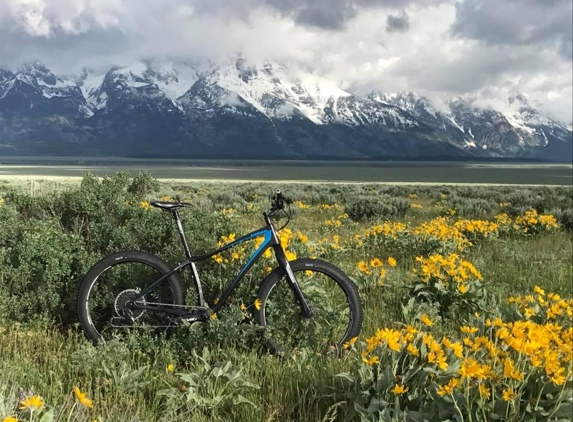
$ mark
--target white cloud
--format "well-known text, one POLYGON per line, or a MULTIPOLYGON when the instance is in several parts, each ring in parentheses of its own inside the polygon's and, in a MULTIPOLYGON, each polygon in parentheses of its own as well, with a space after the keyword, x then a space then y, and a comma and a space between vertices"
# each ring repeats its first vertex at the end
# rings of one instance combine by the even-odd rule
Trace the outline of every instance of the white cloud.
MULTIPOLYGON (((551 115, 568 122, 572 120, 571 62, 563 53, 563 45, 544 41, 529 44, 494 26, 500 23, 484 15, 472 26, 470 8, 448 1, 381 2, 372 0, 324 2, 319 7, 309 0, 273 1, 233 0, 0 0, 0 64, 14 68, 26 61, 40 59, 57 73, 79 72, 85 66, 101 70, 113 65, 125 65, 135 60, 160 57, 190 58, 207 57, 216 61, 240 55, 248 61, 274 60, 301 67, 306 70, 335 80, 344 88, 361 94, 375 88, 385 92, 413 91, 427 95, 439 102, 445 96, 490 90, 501 93, 509 89, 527 92, 534 99, 540 101, 551 115), (407 16, 407 24, 398 31, 387 31, 388 16, 407 16), (351 6, 352 13, 333 12, 324 18, 318 15, 326 3, 345 11, 351 6), (490 25, 497 35, 494 42, 483 35, 490 25), (314 20, 310 20, 305 11, 312 11, 314 20)), ((520 3, 513 0, 507 5, 539 11, 544 3, 532 0, 520 3)), ((541 22, 538 33, 545 33, 547 26, 541 22)), ((556 2, 550 2, 553 16, 556 2)))

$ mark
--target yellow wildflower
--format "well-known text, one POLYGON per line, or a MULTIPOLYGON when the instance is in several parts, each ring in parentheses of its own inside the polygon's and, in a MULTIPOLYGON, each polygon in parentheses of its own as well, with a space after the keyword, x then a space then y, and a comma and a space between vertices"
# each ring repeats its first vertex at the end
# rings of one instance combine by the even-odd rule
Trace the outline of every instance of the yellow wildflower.
POLYGON ((491 398, 490 397, 490 391, 484 383, 480 384, 478 388, 479 390, 480 397, 487 399, 491 398))
POLYGON ((554 384, 559 385, 564 385, 567 380, 567 379, 564 373, 564 368, 559 368, 558 370, 554 371, 550 377, 551 380, 554 384))
POLYGON ((262 303, 260 299, 258 298, 254 301, 254 305, 257 310, 260 310, 261 308, 262 303))
POLYGON ((90 409, 94 408, 93 407, 92 400, 91 400, 86 397, 86 393, 82 393, 79 389, 78 387, 74 387, 74 392, 77 399, 80 404, 90 409))
POLYGON ((144 211, 148 211, 150 207, 150 206, 149 202, 145 201, 141 201, 139 204, 140 208, 144 210, 144 211))
POLYGON ((465 294, 468 290, 468 289, 467 285, 463 284, 459 284, 457 288, 460 293, 465 294))
POLYGON ((421 322, 425 325, 427 326, 431 326, 434 325, 433 321, 425 314, 423 314, 421 318, 421 322))
POLYGON ((371 260, 370 264, 373 268, 377 268, 382 266, 383 265, 382 261, 378 258, 375 258, 371 260))
POLYGON ((213 315, 212 313, 210 317, 211 319, 212 320, 216 320, 218 318, 217 313, 213 313, 213 315))
POLYGON ((478 328, 477 327, 461 326, 460 329, 463 333, 468 334, 473 334, 477 332, 478 330, 478 328))
POLYGON ((409 388, 399 384, 395 384, 394 388, 391 390, 394 394, 399 395, 406 393, 409 389, 409 388))
MULTIPOLYGON (((7 416, 9 417, 4 418, 2 422, 18 422, 18 421, 15 417, 11 416, 7 416)), ((2 205, 2 204, 0 201, 0 205, 2 205)), ((1 202, 2 200, 0 199, 1 202)))
POLYGON ((463 347, 461 343, 457 342, 451 342, 447 337, 443 337, 442 342, 444 346, 453 351, 454 355, 461 359, 463 358, 463 347))
POLYGON ((172 373, 173 372, 175 368, 173 364, 172 363, 170 364, 166 367, 166 370, 168 373, 172 373))
POLYGON ((446 357, 443 353, 441 353, 437 355, 436 362, 435 362, 438 367, 442 370, 445 371, 448 369, 448 365, 446 357))
POLYGON ((504 366, 504 377, 507 378, 515 379, 515 380, 519 381, 523 380, 524 376, 517 368, 516 369, 513 362, 510 358, 506 358, 503 362, 504 366))
POLYGON ((406 327, 406 331, 410 334, 414 335, 419 331, 416 328, 411 325, 407 325, 406 327))
POLYGON ((353 337, 353 338, 343 344, 343 349, 347 350, 348 349, 354 345, 357 340, 357 337, 353 337))
POLYGON ((420 354, 419 350, 418 350, 414 344, 410 343, 407 347, 406 349, 408 353, 414 356, 418 357, 420 354))
POLYGON ((297 255, 293 252, 287 250, 286 252, 285 250, 285 254, 288 261, 293 261, 297 259, 297 255))
POLYGON ((437 394, 441 396, 452 394, 455 388, 459 386, 460 382, 461 382, 459 378, 452 378, 448 383, 448 384, 441 386, 438 389, 437 394))
POLYGON ((507 402, 511 401, 515 399, 517 395, 516 394, 511 387, 507 389, 504 389, 502 395, 503 400, 507 402))
POLYGON ((471 358, 467 358, 467 359, 463 361, 457 373, 463 377, 470 378, 481 378, 483 374, 483 371, 481 366, 475 359, 471 358))
POLYGON ((363 261, 360 261, 358 264, 358 268, 360 272, 366 274, 370 274, 370 270, 367 262, 363 261))
POLYGON ((391 267, 395 267, 397 266, 397 262, 395 258, 391 257, 390 256, 387 260, 389 266, 390 265, 391 267))
POLYGON ((539 287, 540 286, 535 286, 534 288, 534 292, 542 296, 546 295, 545 294, 544 290, 539 287))
POLYGON ((374 366, 372 365, 377 364, 379 363, 379 359, 378 356, 373 356, 367 359, 365 358, 363 358, 363 362, 367 365, 370 366, 374 366))
POLYGON ((29 410, 33 412, 38 410, 44 406, 44 401, 40 396, 36 395, 32 395, 32 396, 26 398, 20 402, 20 410, 29 410))
POLYGON ((247 307, 246 306, 244 303, 241 303, 240 307, 239 307, 241 311, 245 311, 247 307))

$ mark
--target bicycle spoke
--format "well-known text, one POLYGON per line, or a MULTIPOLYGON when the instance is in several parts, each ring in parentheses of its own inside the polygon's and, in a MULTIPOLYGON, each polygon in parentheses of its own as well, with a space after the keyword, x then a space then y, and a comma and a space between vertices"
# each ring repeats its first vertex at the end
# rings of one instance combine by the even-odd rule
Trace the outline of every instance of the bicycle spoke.
POLYGON ((280 280, 269 295, 266 305, 266 318, 268 326, 268 335, 285 350, 295 350, 305 347, 317 352, 325 353, 336 350, 339 345, 338 341, 343 338, 349 325, 350 313, 348 301, 344 292, 336 282, 326 274, 313 271, 297 271, 296 277, 303 294, 313 313, 312 318, 306 318, 301 315, 300 306, 296 302, 292 291, 284 278, 280 280))

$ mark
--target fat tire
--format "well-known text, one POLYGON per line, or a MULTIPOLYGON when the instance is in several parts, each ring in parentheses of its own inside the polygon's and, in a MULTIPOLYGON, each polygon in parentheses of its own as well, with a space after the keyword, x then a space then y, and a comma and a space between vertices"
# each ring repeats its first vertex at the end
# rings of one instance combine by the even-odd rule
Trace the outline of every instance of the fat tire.
MULTIPOLYGON (((349 324, 349 328, 342 339, 337 342, 339 350, 344 343, 355 337, 357 337, 361 329, 363 318, 363 309, 357 287, 347 275, 339 268, 330 263, 317 259, 304 258, 289 262, 293 272, 305 270, 317 271, 326 274, 341 287, 347 297, 350 310, 351 320, 349 324)), ((254 312, 255 319, 260 326, 266 326, 265 310, 268 297, 277 283, 286 276, 286 270, 281 267, 277 267, 262 281, 257 297, 261 300, 261 305, 260 309, 254 312)), ((273 340, 268 337, 265 341, 266 346, 272 354, 281 354, 282 350, 280 346, 273 340)))
MULTIPOLYGON (((100 275, 110 267, 124 263, 137 262, 149 265, 164 275, 170 272, 172 268, 169 264, 160 258, 147 252, 130 250, 117 252, 104 257, 91 268, 82 281, 76 299, 76 308, 79 321, 87 338, 97 345, 100 340, 100 336, 91 322, 88 312, 88 301, 91 290, 100 275)), ((180 305, 184 305, 184 290, 178 273, 175 273, 167 279, 170 287, 173 298, 173 304, 180 305)))

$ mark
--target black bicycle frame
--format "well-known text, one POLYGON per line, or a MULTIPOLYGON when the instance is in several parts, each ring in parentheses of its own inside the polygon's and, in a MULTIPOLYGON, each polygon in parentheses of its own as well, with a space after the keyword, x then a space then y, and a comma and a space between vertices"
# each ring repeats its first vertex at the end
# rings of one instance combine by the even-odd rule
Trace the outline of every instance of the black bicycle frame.
POLYGON ((183 309, 170 308, 159 305, 149 305, 144 303, 137 303, 140 299, 144 298, 156 288, 162 284, 173 274, 191 265, 193 276, 199 300, 200 307, 206 308, 198 272, 195 263, 219 254, 247 241, 264 236, 264 241, 254 252, 245 265, 216 302, 211 310, 216 313, 222 308, 235 290, 246 273, 268 248, 272 247, 280 267, 286 271, 287 281, 300 305, 302 315, 307 318, 311 317, 312 313, 304 297, 284 251, 280 243, 277 231, 272 222, 268 213, 263 214, 267 225, 263 228, 252 232, 210 253, 193 256, 190 251, 177 210, 171 211, 176 222, 178 231, 186 254, 186 259, 169 272, 141 291, 139 295, 128 302, 125 306, 130 306, 151 311, 155 311, 178 315, 182 315, 188 312, 183 309))

